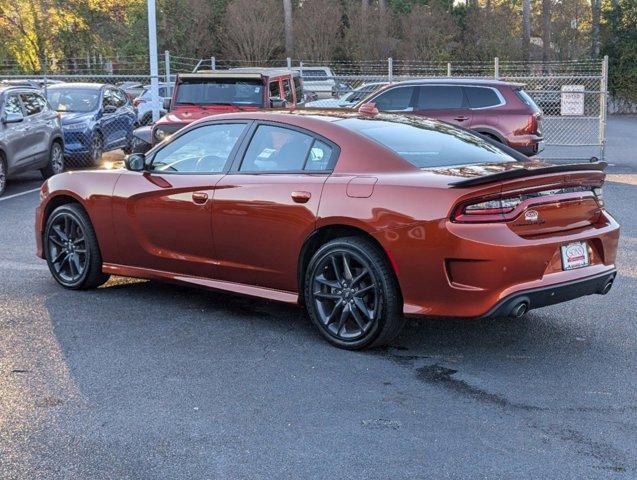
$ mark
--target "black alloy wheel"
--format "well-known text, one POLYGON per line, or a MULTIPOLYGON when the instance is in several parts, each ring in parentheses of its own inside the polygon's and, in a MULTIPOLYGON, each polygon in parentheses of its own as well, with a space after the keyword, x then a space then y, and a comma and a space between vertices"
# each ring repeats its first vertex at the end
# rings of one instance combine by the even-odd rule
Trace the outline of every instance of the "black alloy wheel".
POLYGON ((6 189, 7 179, 7 166, 6 161, 3 157, 1 153, 0 156, 0 196, 4 193, 6 189))
POLYGON ((92 138, 89 156, 89 161, 91 166, 99 166, 102 158, 104 145, 102 135, 99 133, 95 133, 92 138))
POLYGON ((342 348, 357 349, 384 344, 392 340, 397 334, 403 323, 397 284, 392 271, 386 259, 371 242, 362 238, 348 237, 329 242, 318 250, 312 259, 306 275, 305 298, 309 314, 321 332, 331 343, 342 348))
POLYGON ((94 288, 106 282, 109 277, 103 274, 101 256, 94 231, 88 217, 82 208, 76 204, 68 204, 57 208, 48 218, 43 239, 44 247, 48 266, 55 280, 63 286, 70 289, 94 288))

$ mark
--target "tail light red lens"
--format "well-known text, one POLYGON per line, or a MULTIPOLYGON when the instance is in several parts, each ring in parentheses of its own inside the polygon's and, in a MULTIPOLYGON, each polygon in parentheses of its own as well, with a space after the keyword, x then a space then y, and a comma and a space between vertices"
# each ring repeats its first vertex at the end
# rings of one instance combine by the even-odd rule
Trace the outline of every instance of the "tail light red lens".
POLYGON ((517 135, 534 135, 539 133, 539 125, 540 121, 538 112, 534 114, 529 116, 525 126, 513 132, 517 135))
POLYGON ((453 220, 457 222, 466 222, 470 223, 479 222, 496 222, 505 220, 504 215, 513 211, 521 201, 520 197, 513 197, 509 198, 503 198, 488 200, 476 203, 468 203, 460 205, 454 213, 453 220))
POLYGON ((140 98, 137 98, 133 100, 133 106, 136 107, 140 105, 141 103, 145 103, 145 100, 144 100, 140 98))

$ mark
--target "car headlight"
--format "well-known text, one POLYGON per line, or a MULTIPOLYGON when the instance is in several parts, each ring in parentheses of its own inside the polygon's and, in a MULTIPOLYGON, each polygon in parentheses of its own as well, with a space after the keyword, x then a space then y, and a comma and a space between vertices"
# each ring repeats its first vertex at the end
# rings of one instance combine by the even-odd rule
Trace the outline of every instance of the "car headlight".
POLYGON ((166 131, 160 128, 159 128, 155 130, 154 135, 157 141, 161 142, 162 141, 169 135, 166 131))
POLYGON ((70 131, 75 131, 84 130, 88 128, 89 127, 88 123, 84 122, 80 122, 78 123, 74 123, 70 124, 62 125, 63 130, 70 131))

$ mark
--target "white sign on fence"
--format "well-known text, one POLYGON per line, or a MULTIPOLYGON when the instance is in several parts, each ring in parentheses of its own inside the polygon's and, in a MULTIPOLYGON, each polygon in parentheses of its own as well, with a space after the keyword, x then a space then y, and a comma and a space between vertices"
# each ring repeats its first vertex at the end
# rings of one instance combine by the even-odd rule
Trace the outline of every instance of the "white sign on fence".
POLYGON ((584 111, 585 87, 584 85, 563 85, 561 88, 561 115, 576 115, 580 116, 584 115, 584 111))

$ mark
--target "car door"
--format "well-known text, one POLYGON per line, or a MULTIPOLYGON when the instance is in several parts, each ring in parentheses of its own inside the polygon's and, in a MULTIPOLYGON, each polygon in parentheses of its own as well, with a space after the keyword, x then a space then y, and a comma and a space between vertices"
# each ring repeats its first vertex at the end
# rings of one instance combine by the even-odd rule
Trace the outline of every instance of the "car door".
POLYGON ((114 191, 113 214, 115 231, 122 264, 131 266, 195 276, 212 278, 214 274, 214 251, 212 237, 212 198, 218 183, 227 170, 249 123, 228 121, 221 123, 211 123, 185 131, 147 158, 148 166, 144 172, 125 171, 121 176, 114 191))
POLYGON ((331 171, 338 153, 337 146, 304 130, 265 122, 254 123, 231 171, 218 183, 214 193, 212 221, 219 280, 227 281, 295 292, 297 286, 296 272, 299 254, 304 241, 314 229, 323 186, 331 171))
MULTIPOLYGON (((9 172, 24 166, 29 163, 31 146, 29 137, 27 133, 29 123, 24 120, 13 123, 1 123, 0 126, 3 129, 4 139, 7 151, 8 168, 9 172)), ((3 118, 8 114, 19 114, 23 116, 25 115, 18 93, 6 93, 2 109, 2 114, 3 118)))
POLYGON ((32 91, 19 93, 26 115, 25 120, 28 125, 28 135, 30 143, 30 154, 32 161, 41 163, 48 158, 51 136, 51 132, 55 125, 54 121, 56 116, 55 113, 48 108, 48 103, 40 93, 32 91))
POLYGON ((417 95, 415 101, 414 114, 447 122, 467 128, 471 125, 472 112, 467 103, 462 86, 456 85, 422 85, 417 88, 417 95))
POLYGON ((116 111, 116 125, 118 130, 117 141, 117 147, 125 147, 129 145, 132 138, 132 132, 137 119, 134 107, 124 91, 118 88, 113 88, 112 93, 117 110, 116 111))
POLYGON ((272 105, 272 99, 279 99, 279 100, 283 99, 283 95, 282 97, 280 81, 277 77, 276 79, 271 79, 268 85, 268 90, 269 96, 266 103, 265 107, 269 109, 272 105))

